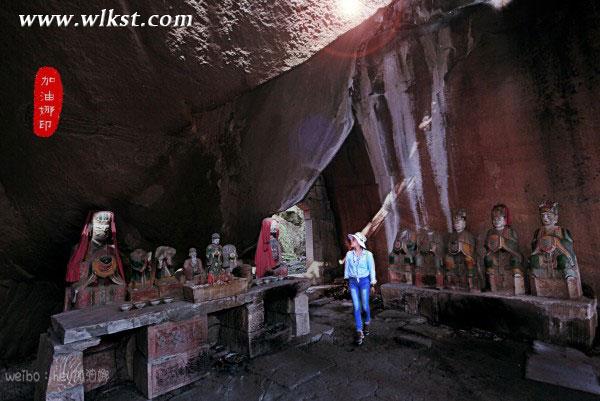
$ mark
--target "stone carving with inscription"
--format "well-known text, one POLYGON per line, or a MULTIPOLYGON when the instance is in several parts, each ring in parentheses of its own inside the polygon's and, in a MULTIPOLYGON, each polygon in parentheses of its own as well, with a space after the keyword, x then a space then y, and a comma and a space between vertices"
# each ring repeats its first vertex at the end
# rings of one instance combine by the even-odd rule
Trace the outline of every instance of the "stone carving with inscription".
POLYGON ((116 227, 113 213, 109 211, 97 211, 88 213, 79 243, 75 248, 68 264, 66 278, 67 286, 65 296, 65 310, 95 305, 112 303, 124 301, 126 292, 125 277, 116 237, 116 227))
POLYGON ((581 279, 576 256, 574 250, 571 233, 558 225, 558 203, 547 201, 539 205, 539 210, 542 226, 535 232, 532 244, 532 252, 530 260, 531 289, 533 295, 556 298, 577 299, 582 296, 581 279))
POLYGON ((445 286, 450 289, 472 291, 479 291, 481 287, 476 262, 476 242, 475 238, 470 232, 466 230, 466 221, 467 215, 465 209, 459 209, 454 211, 453 216, 453 231, 449 236, 447 243, 447 252, 444 259, 445 271, 445 286))
POLYGON ((484 265, 486 269, 486 273, 487 285, 492 292, 496 292, 513 295, 520 295, 525 294, 525 290, 524 275, 522 267, 522 256, 518 249, 518 239, 516 231, 511 226, 511 221, 510 212, 507 206, 503 204, 497 204, 492 209, 491 215, 493 228, 489 229, 486 234, 484 248, 485 248, 484 265))
POLYGON ((389 269, 388 267, 389 281, 392 283, 403 283, 414 284, 413 279, 413 275, 417 252, 417 235, 413 230, 407 229, 399 231, 394 242, 393 248, 389 256, 389 269))
POLYGON ((417 246, 418 252, 415 258, 415 277, 414 282, 415 286, 422 287, 422 286, 440 289, 444 287, 443 252, 443 242, 441 237, 437 232, 430 230, 423 230, 419 232, 417 239, 417 246))

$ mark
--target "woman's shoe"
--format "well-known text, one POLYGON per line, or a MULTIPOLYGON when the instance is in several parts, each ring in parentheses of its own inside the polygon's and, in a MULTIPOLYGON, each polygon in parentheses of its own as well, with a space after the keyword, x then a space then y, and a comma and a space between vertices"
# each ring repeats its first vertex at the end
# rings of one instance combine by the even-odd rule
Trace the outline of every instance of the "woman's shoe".
POLYGON ((364 338, 363 332, 361 331, 357 331, 356 333, 355 340, 355 344, 359 346, 362 345, 364 338))
POLYGON ((370 326, 369 324, 365 324, 363 327, 363 330, 364 336, 368 336, 369 334, 369 326, 370 326))

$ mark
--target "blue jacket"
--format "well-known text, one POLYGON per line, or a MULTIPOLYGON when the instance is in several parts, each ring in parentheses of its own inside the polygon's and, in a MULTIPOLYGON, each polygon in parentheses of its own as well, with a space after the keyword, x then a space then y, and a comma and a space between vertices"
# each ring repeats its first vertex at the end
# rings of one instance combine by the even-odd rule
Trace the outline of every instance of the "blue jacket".
POLYGON ((366 277, 370 277, 370 282, 375 282, 375 266, 373 254, 364 248, 359 259, 357 261, 353 250, 347 251, 345 262, 344 277, 345 279, 352 278, 356 278, 358 279, 366 277))

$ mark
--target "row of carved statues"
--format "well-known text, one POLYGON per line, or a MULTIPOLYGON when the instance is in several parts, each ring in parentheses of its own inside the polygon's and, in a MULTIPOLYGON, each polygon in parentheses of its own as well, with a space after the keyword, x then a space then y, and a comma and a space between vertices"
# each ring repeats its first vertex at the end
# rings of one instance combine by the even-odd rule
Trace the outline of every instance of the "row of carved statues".
POLYGON ((390 256, 389 274, 391 282, 402 282, 421 287, 444 288, 456 290, 475 291, 485 290, 510 295, 522 295, 526 293, 525 277, 529 276, 531 294, 545 297, 569 299, 576 299, 582 296, 581 278, 570 232, 558 225, 558 203, 546 201, 538 206, 542 226, 534 232, 530 256, 526 260, 519 250, 517 232, 512 228, 509 208, 503 204, 494 205, 491 212, 492 227, 487 231, 481 248, 482 252, 478 252, 476 237, 467 230, 467 212, 463 209, 454 210, 452 218, 453 231, 444 242, 440 234, 426 230, 418 232, 408 229, 399 231, 390 256))
MULTIPOLYGON (((79 242, 74 249, 67 266, 65 300, 64 306, 65 310, 80 308, 102 304, 115 303, 129 299, 133 301, 181 294, 183 284, 197 284, 220 285, 228 284, 232 279, 232 274, 251 279, 252 275, 251 266, 240 263, 236 248, 233 244, 221 245, 220 233, 212 234, 211 242, 206 248, 205 258, 206 266, 203 265, 196 248, 189 248, 188 257, 181 268, 176 268, 174 264, 176 249, 169 246, 159 246, 153 252, 142 249, 136 249, 129 254, 129 279, 127 283, 122 260, 117 241, 115 220, 113 212, 107 211, 89 212, 82 230, 79 242)), ((287 276, 287 268, 282 261, 278 226, 275 220, 268 218, 263 220, 257 246, 255 261, 257 278, 267 275, 287 276)))

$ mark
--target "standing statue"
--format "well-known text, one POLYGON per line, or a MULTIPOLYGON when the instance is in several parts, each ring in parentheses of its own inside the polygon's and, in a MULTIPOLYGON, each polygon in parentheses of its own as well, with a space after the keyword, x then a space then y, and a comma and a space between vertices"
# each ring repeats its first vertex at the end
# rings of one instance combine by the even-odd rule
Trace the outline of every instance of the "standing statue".
POLYGON ((447 288, 454 289, 472 291, 480 290, 479 276, 476 264, 476 242, 474 237, 470 232, 466 230, 466 211, 463 209, 458 209, 453 214, 453 231, 450 235, 447 242, 447 253, 444 260, 445 268, 445 284, 447 288))
POLYGON ((520 295, 525 294, 524 274, 522 268, 522 256, 519 252, 518 247, 518 239, 516 231, 511 226, 510 211, 506 205, 498 204, 493 207, 491 214, 493 228, 489 229, 486 234, 485 241, 485 249, 484 264, 486 271, 487 285, 491 291, 513 295, 520 295))
POLYGON ((197 284, 203 283, 207 280, 207 276, 202 264, 202 262, 197 256, 197 252, 196 248, 190 248, 188 254, 189 258, 184 261, 183 268, 183 276, 186 282, 193 281, 197 284))
POLYGON ((211 238, 211 244, 208 245, 206 249, 206 258, 208 274, 208 283, 212 284, 218 281, 220 276, 223 272, 223 249, 220 243, 220 236, 218 233, 214 233, 211 238))
POLYGON ((147 252, 142 249, 136 249, 130 253, 131 279, 129 285, 130 287, 135 289, 152 287, 153 283, 151 275, 151 268, 152 252, 147 252))
POLYGON ((82 308, 88 306, 114 303, 124 301, 126 292, 125 277, 116 237, 116 229, 113 212, 107 211, 97 211, 88 213, 81 235, 80 240, 69 260, 67 268, 66 281, 69 285, 66 289, 64 309, 82 308))
POLYGON ((288 270, 282 260, 282 249, 279 240, 279 230, 277 222, 270 218, 265 218, 262 222, 261 231, 259 235, 255 257, 256 273, 256 278, 260 278, 266 275, 287 276, 288 270))
POLYGON ((156 280, 159 285, 173 283, 178 282, 172 272, 173 268, 173 258, 176 253, 176 249, 168 246, 160 246, 156 248, 154 256, 156 260, 156 280))
POLYGON ((413 273, 415 265, 415 258, 417 254, 417 237, 415 232, 409 229, 404 229, 406 230, 399 231, 395 239, 392 251, 389 255, 389 266, 388 270, 390 283, 403 283, 414 284, 413 277, 413 273))
POLYGON ((442 251, 442 240, 439 234, 430 230, 423 230, 418 234, 417 243, 418 252, 415 261, 415 285, 419 287, 425 286, 440 289, 444 287, 444 277, 442 251))
POLYGON ((535 233, 532 244, 531 265, 531 289, 533 295, 556 298, 579 299, 582 295, 581 279, 577 261, 573 246, 573 240, 569 230, 558 227, 558 204, 547 201, 539 205, 539 209, 542 225, 535 233))

